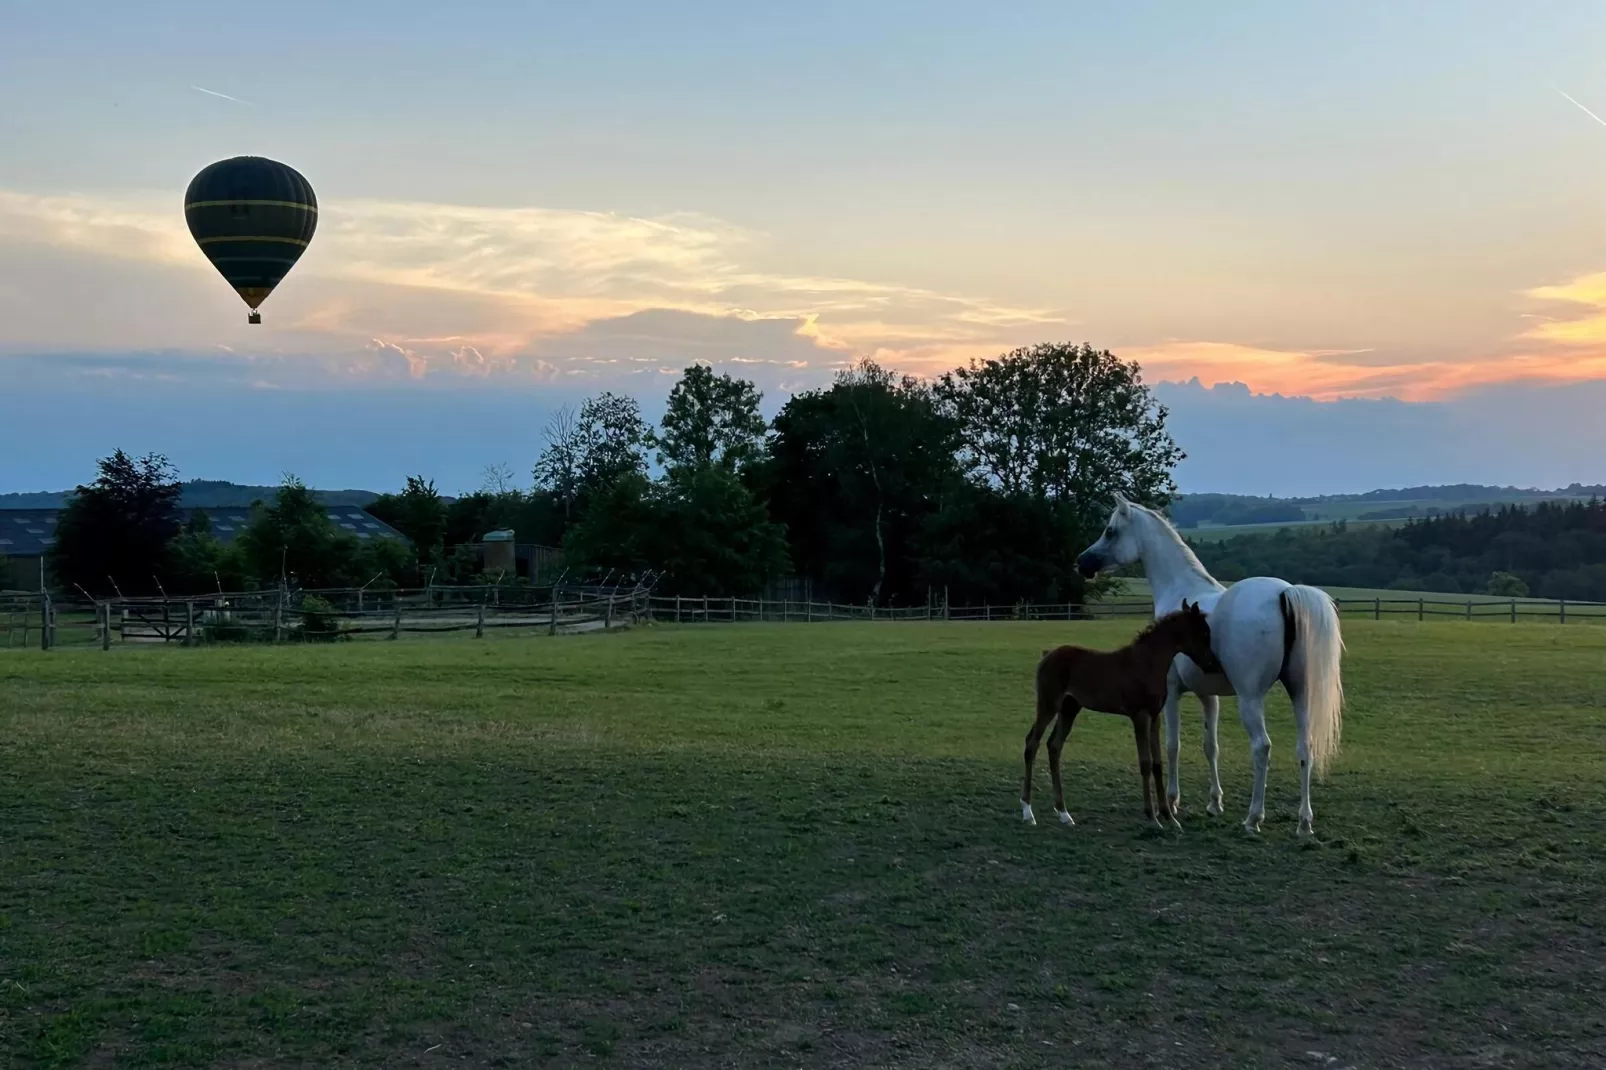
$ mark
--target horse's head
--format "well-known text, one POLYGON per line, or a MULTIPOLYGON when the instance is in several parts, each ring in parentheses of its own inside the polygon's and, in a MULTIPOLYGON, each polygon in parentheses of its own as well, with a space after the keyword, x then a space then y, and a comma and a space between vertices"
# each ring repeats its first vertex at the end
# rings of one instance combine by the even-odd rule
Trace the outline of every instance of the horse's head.
POLYGON ((1076 567, 1083 576, 1090 579, 1102 572, 1129 564, 1139 559, 1141 550, 1138 528, 1142 512, 1119 493, 1115 493, 1115 504, 1100 538, 1081 553, 1077 558, 1076 567))
POLYGON ((1211 643, 1211 632, 1206 615, 1197 604, 1184 600, 1180 609, 1160 619, 1153 627, 1153 633, 1163 634, 1177 643, 1178 652, 1188 657, 1206 672, 1221 672, 1221 666, 1213 651, 1211 643))

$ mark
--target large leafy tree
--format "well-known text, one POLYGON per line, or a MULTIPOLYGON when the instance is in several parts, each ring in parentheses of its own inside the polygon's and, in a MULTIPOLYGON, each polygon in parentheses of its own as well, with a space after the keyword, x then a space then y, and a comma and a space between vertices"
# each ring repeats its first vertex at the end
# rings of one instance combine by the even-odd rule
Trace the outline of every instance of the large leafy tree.
POLYGON ((595 492, 626 476, 644 471, 646 467, 646 452, 651 440, 650 429, 641 415, 639 404, 631 397, 605 392, 582 403, 577 424, 581 447, 580 470, 582 489, 595 492))
POLYGON ((406 574, 411 563, 406 548, 391 540, 375 540, 365 543, 335 525, 314 492, 293 476, 287 476, 271 503, 258 503, 248 527, 236 538, 241 557, 261 585, 274 586, 280 583, 307 588, 327 588, 361 585, 380 573, 396 580, 406 574))
POLYGON ((725 374, 716 375, 709 366, 695 364, 688 367, 670 392, 660 431, 653 438, 661 462, 668 468, 700 468, 716 464, 731 470, 740 470, 761 456, 766 425, 760 411, 761 396, 753 383, 725 374))
POLYGON ((409 476, 400 494, 384 494, 367 507, 367 511, 406 535, 414 547, 420 566, 438 561, 444 554, 448 524, 446 504, 432 482, 421 476, 409 476))
POLYGON ((775 418, 763 479, 774 517, 786 525, 794 567, 823 586, 823 593, 845 600, 918 601, 926 597, 918 544, 921 530, 957 482, 955 425, 939 411, 929 387, 912 377, 898 377, 868 360, 838 374, 830 388, 793 395, 775 418))
POLYGON ((670 594, 751 596, 761 592, 766 582, 788 568, 784 529, 770 519, 764 505, 735 474, 718 463, 673 469, 663 480, 652 481, 638 473, 626 475, 599 493, 565 542, 566 556, 580 564, 638 574, 651 570, 664 574, 657 589, 670 594))
POLYGON ((179 504, 181 489, 174 469, 164 456, 153 453, 137 460, 120 449, 97 462, 99 475, 92 483, 78 486, 60 516, 49 561, 58 585, 76 586, 97 595, 158 593, 162 586, 159 576, 167 566, 169 546, 183 528, 179 504))
POLYGON ((977 361, 942 376, 935 388, 942 409, 958 426, 962 441, 961 458, 969 475, 1009 496, 1024 495, 1073 503, 1088 527, 1098 524, 1114 490, 1152 506, 1164 506, 1175 490, 1171 471, 1186 456, 1166 432, 1167 409, 1156 402, 1142 381, 1139 366, 1087 345, 1045 344, 1014 351, 996 359, 977 361))

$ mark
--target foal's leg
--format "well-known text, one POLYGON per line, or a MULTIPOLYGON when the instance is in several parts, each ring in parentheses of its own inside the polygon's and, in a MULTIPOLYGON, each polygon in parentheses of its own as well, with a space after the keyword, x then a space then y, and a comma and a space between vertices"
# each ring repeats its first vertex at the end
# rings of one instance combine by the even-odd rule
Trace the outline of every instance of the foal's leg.
MULTIPOLYGON (((1022 818, 1025 823, 1036 825, 1035 817, 1031 805, 1033 770, 1037 750, 1043 734, 1056 712, 1057 701, 1040 694, 1038 698, 1036 718, 1025 739, 1024 756, 1024 773, 1021 794, 1022 818)), ((1058 758, 1056 753, 1051 762, 1058 758)))
POLYGON ((1144 815, 1147 820, 1155 825, 1159 824, 1150 792, 1151 780, 1154 776, 1152 757, 1153 747, 1150 728, 1151 718, 1148 713, 1142 712, 1131 715, 1139 761, 1140 780, 1143 793, 1144 815))
POLYGON ((1063 748, 1081 707, 1073 700, 1067 699, 1048 741, 1048 755, 1054 794, 1055 814, 1063 825, 1070 826, 1076 824, 1066 808, 1063 790, 1061 757, 1063 748))
POLYGON ((1153 764, 1153 779, 1159 820, 1162 825, 1167 824, 1174 828, 1181 827, 1164 793, 1165 765, 1161 751, 1159 711, 1155 710, 1149 715, 1151 760, 1153 764))
MULTIPOLYGON (((1203 748, 1209 771, 1209 800, 1206 812, 1211 815, 1224 814, 1224 801, 1219 772, 1218 726, 1220 709, 1218 696, 1201 694, 1200 699, 1203 710, 1203 721, 1204 731, 1203 748)), ((1172 761, 1177 760, 1173 754, 1172 761)))
POLYGON ((1240 717, 1249 739, 1254 778, 1251 805, 1243 826, 1249 831, 1259 833, 1264 816, 1266 783, 1269 765, 1270 740, 1265 728, 1264 705, 1264 693, 1252 696, 1240 692, 1239 699, 1240 717))

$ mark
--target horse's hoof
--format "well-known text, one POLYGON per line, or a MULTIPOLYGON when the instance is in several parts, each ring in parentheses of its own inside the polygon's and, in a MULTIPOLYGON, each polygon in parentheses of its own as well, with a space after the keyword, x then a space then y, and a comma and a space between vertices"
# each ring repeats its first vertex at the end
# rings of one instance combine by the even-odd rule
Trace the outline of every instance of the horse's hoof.
POLYGON ((1056 815, 1062 825, 1069 827, 1074 826, 1075 822, 1072 816, 1066 811, 1056 810, 1056 815))
POLYGON ((1251 834, 1256 835, 1260 834, 1262 821, 1256 818, 1246 819, 1243 825, 1244 829, 1251 834))
POLYGON ((1022 818, 1023 822, 1029 825, 1036 825, 1036 820, 1031 805, 1022 803, 1022 818))
POLYGON ((1312 823, 1309 820, 1301 819, 1296 831, 1296 836, 1307 839, 1314 837, 1314 831, 1312 823))
POLYGON ((1225 811, 1223 799, 1219 796, 1211 799, 1207 806, 1206 813, 1212 816, 1221 816, 1225 811))
POLYGON ((1181 831, 1182 825, 1174 813, 1168 819, 1169 828, 1174 831, 1181 831))

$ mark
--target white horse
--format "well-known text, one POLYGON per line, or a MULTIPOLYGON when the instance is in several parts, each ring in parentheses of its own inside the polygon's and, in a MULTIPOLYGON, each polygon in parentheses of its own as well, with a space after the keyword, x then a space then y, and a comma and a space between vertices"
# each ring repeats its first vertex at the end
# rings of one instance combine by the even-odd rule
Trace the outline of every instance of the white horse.
POLYGON ((1218 764, 1219 695, 1238 695, 1241 720, 1248 735, 1254 774, 1253 794, 1244 828, 1257 833, 1263 821, 1270 746, 1264 715, 1265 695, 1280 681, 1292 700, 1302 792, 1297 833, 1312 835, 1311 772, 1323 775, 1340 744, 1343 701, 1340 662, 1344 648, 1336 605, 1322 590, 1265 576, 1246 579, 1226 588, 1214 579, 1163 515, 1116 495, 1116 505, 1100 538, 1078 557, 1077 566, 1085 577, 1141 560, 1152 589, 1156 617, 1179 609, 1185 599, 1206 610, 1212 632, 1212 647, 1225 673, 1208 673, 1180 654, 1169 669, 1165 709, 1169 796, 1173 809, 1180 803, 1178 760, 1180 745, 1180 695, 1187 690, 1199 694, 1204 710, 1204 749, 1210 776, 1209 814, 1223 813, 1218 764))

